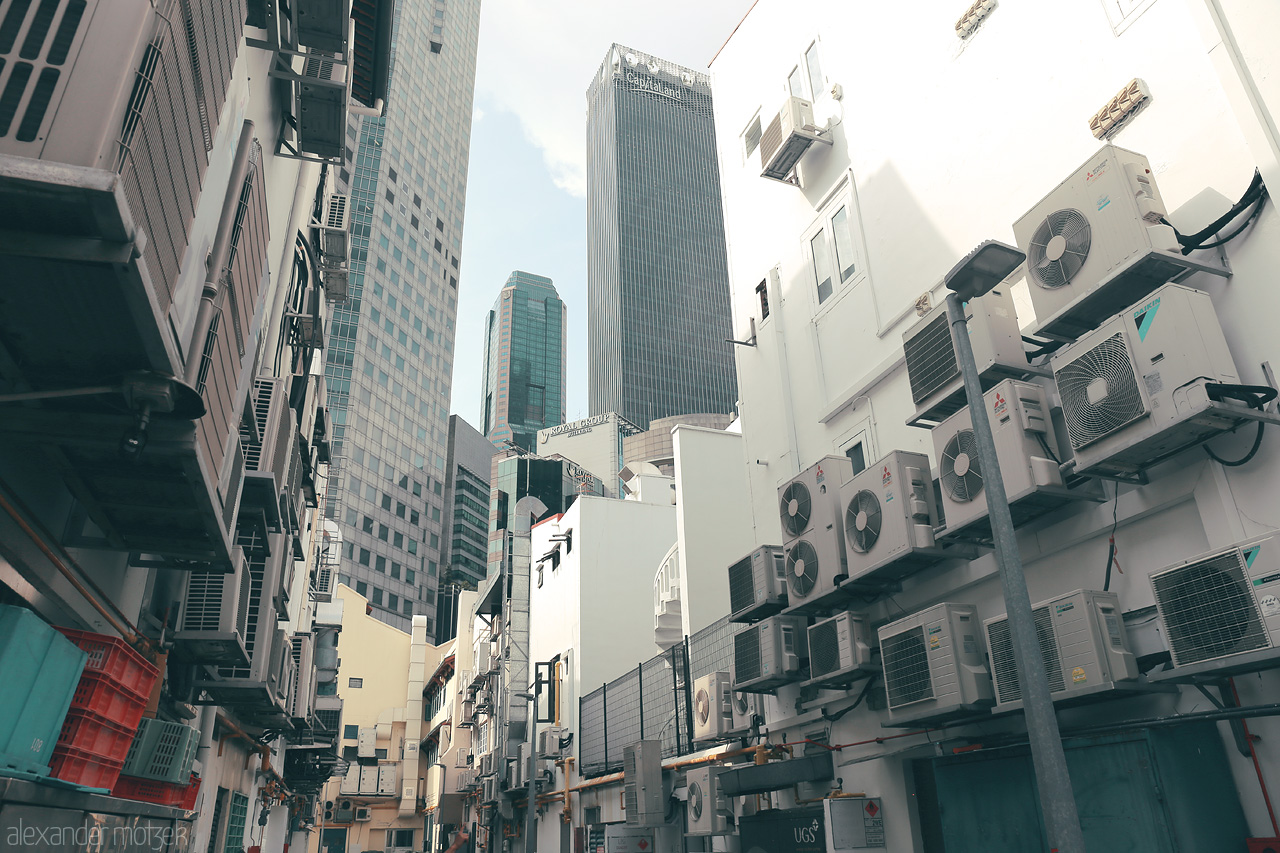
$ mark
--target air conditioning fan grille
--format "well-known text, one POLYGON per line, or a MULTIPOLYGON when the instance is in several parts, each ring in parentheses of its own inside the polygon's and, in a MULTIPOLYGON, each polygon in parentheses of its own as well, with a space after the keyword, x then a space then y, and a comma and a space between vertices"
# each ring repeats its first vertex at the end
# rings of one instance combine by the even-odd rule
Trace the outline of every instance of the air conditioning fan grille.
POLYGON ((1078 449, 1100 439, 1143 416, 1146 410, 1134 367, 1122 333, 1119 331, 1054 373, 1062 399, 1069 439, 1073 448, 1078 449))
POLYGON ((757 679, 761 674, 761 657, 759 632, 763 627, 753 627, 734 635, 734 656, 735 682, 742 684, 757 679))
POLYGON ((809 647, 811 670, 814 677, 823 676, 838 671, 841 667, 837 621, 833 619, 814 625, 809 631, 809 647))
POLYGON ((703 810, 703 804, 704 796, 700 784, 695 781, 688 782, 688 798, 690 814, 695 821, 700 820, 703 810))
POLYGON ((1152 577, 1152 584, 1175 665, 1181 666, 1234 654, 1267 648, 1269 641, 1247 579, 1241 553, 1237 550, 1152 577))
POLYGON ((983 477, 977 454, 976 439, 972 429, 961 429, 947 443, 943 451, 941 463, 941 484, 953 500, 962 503, 971 501, 981 493, 983 486, 983 477))
POLYGON ((755 605, 755 584, 752 561, 748 558, 731 565, 728 570, 731 612, 736 613, 755 605))
POLYGON ((813 589, 817 581, 819 570, 819 560, 817 552, 807 540, 798 540, 787 552, 786 563, 788 587, 792 595, 798 598, 806 597, 813 589))
POLYGON ((808 528, 812 513, 812 504, 809 490, 805 484, 800 482, 792 482, 785 488, 780 500, 780 513, 783 526, 788 536, 792 537, 801 535, 808 528))
POLYGON ((700 725, 704 725, 708 723, 711 715, 711 699, 709 691, 704 687, 697 689, 695 696, 695 721, 700 725))
POLYGON ((1038 285, 1046 289, 1055 289, 1067 285, 1084 265, 1089 253, 1091 242, 1091 226, 1085 215, 1074 209, 1063 209, 1050 214, 1039 226, 1031 239, 1028 249, 1027 268, 1038 285))
POLYGON ((941 312, 920 332, 904 342, 904 352, 913 402, 919 404, 940 388, 957 377, 959 373, 946 312, 941 312))
POLYGON ((877 543, 881 531, 882 517, 880 502, 878 498, 873 492, 864 489, 855 494, 846 508, 845 529, 848 544, 858 553, 868 553, 877 543))
POLYGON ((897 708, 922 700, 932 698, 934 694, 923 626, 917 626, 897 634, 881 639, 881 650, 888 703, 891 708, 897 708))
MULTIPOLYGON (((1007 617, 991 624, 988 630, 991 664, 999 701, 1005 703, 1022 699, 1021 690, 1012 645, 1009 623, 1007 617)), ((1058 647, 1049 607, 1042 607, 1033 610, 1033 619, 1051 693, 1065 691, 1065 684, 1058 647)))

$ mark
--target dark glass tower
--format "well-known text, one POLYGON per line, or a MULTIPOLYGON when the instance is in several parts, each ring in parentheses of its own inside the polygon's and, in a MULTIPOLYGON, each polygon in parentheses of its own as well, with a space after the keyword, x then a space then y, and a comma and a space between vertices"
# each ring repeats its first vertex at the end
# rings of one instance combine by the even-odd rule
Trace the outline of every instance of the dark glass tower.
POLYGON ((549 278, 521 271, 513 271, 486 318, 482 429, 485 436, 499 445, 508 440, 527 451, 535 452, 538 430, 564 423, 566 411, 566 309, 549 278))
POLYGON ((614 411, 643 428, 657 418, 694 412, 733 412, 736 399, 736 382, 731 345, 730 293, 709 77, 615 43, 587 90, 587 161, 589 406, 592 416, 614 411))

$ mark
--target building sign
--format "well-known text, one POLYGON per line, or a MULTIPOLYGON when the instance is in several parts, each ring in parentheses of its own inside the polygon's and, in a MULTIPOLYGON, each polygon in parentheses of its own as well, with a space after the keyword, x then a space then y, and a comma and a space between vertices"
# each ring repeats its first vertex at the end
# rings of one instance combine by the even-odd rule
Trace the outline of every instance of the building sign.
POLYGON ((569 437, 590 433, 596 427, 609 421, 610 415, 604 414, 560 425, 540 432, 542 442, 546 443, 550 438, 562 436, 569 437))
POLYGON ((680 89, 670 84, 652 77, 632 71, 626 71, 625 80, 631 87, 656 94, 677 101, 683 101, 683 93, 680 89))

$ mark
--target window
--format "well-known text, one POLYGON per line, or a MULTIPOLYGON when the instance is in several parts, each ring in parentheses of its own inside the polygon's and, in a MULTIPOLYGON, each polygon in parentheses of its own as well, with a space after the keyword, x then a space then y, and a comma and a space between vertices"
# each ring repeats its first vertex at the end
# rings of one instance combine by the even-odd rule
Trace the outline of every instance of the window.
POLYGON ((377 606, 382 606, 383 602, 383 590, 376 588, 372 589, 371 603, 377 606))
POLYGON ((395 829, 388 831, 389 838, 387 847, 414 847, 414 829, 395 829))
POLYGON ((368 591, 368 587, 366 582, 362 581, 357 581, 356 585, 356 589, 357 593, 363 596, 367 596, 368 591))
POLYGON ((393 593, 388 593, 387 605, 389 609, 394 611, 399 609, 399 596, 393 593))
POLYGON ((827 235, 821 231, 810 239, 810 259, 819 303, 824 302, 833 293, 831 264, 828 249, 827 235))
POLYGON ((383 760, 388 757, 388 753, 387 749, 383 748, 375 748, 375 758, 379 760, 383 760))
POLYGON ((358 739, 358 731, 359 727, 356 725, 344 725, 344 731, 343 735, 344 739, 348 739, 353 740, 358 739))
POLYGON ((353 689, 357 689, 362 688, 363 684, 363 679, 355 677, 350 677, 348 686, 353 689))
POLYGON ((239 792, 231 791, 230 802, 225 840, 224 853, 230 853, 241 850, 245 841, 245 828, 249 805, 248 798, 239 792))
POLYGON ((760 116, 757 114, 752 120, 742 134, 744 157, 750 157, 758 147, 762 136, 762 130, 760 116))
POLYGON ((856 474, 866 469, 866 465, 864 449, 862 442, 858 441, 845 450, 845 455, 849 458, 853 465, 853 473, 856 474))
POLYGON ((841 282, 846 281, 856 270, 853 245, 848 224, 848 205, 842 205, 831 220, 831 228, 835 249, 837 266, 841 282))
POLYGON ((855 239, 859 232, 856 220, 856 208, 848 190, 849 180, 846 176, 837 184, 836 189, 827 196, 828 200, 820 206, 821 215, 805 236, 811 278, 819 306, 826 302, 835 292, 861 275, 860 248, 855 239))
POLYGON ((808 49, 805 54, 804 61, 808 77, 812 99, 816 100, 826 89, 818 58, 818 47, 816 41, 808 49))
POLYGON ((805 98, 805 94, 802 74, 801 70, 798 66, 793 69, 788 78, 788 90, 793 97, 805 98))
POLYGON ((759 301, 762 321, 769 317, 769 307, 767 285, 767 279, 762 281, 756 286, 756 291, 759 301))

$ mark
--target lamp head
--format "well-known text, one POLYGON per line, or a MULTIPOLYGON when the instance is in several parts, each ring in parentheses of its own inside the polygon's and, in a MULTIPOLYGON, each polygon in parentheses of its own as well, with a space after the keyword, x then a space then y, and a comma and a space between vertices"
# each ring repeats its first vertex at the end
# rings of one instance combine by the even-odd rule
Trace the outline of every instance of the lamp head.
POLYGON ((996 240, 989 240, 982 243, 950 270, 944 278, 944 286, 956 293, 964 303, 985 294, 1010 275, 1026 258, 1025 253, 1015 247, 996 240))

